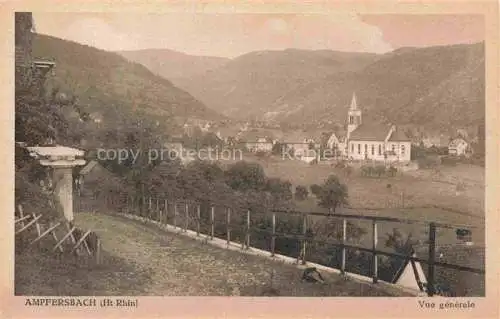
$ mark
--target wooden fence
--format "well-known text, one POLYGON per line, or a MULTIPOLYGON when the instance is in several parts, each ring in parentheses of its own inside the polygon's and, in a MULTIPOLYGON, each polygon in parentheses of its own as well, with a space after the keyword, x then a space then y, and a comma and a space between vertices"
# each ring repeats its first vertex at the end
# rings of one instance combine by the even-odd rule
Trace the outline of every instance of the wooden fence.
POLYGON ((298 242, 297 254, 297 263, 305 264, 308 259, 308 247, 313 243, 331 245, 340 249, 341 253, 340 271, 345 274, 346 266, 347 252, 351 250, 369 253, 372 257, 371 272, 373 283, 377 283, 379 279, 379 256, 385 256, 411 262, 419 262, 427 265, 427 283, 425 288, 419 284, 421 290, 432 296, 436 294, 436 267, 442 267, 450 269, 484 275, 484 269, 477 268, 442 262, 436 260, 436 232, 438 228, 454 229, 459 227, 466 228, 474 228, 469 225, 448 224, 390 217, 369 216, 349 214, 332 214, 312 212, 307 213, 298 211, 276 210, 270 212, 270 230, 252 224, 252 215, 250 210, 234 213, 230 207, 220 206, 209 206, 203 220, 201 213, 201 204, 194 202, 172 200, 148 197, 129 197, 121 199, 128 213, 137 214, 164 224, 169 224, 181 232, 185 232, 189 229, 195 231, 198 236, 206 236, 207 240, 216 237, 225 239, 228 246, 232 240, 241 243, 241 249, 249 249, 251 245, 251 234, 266 234, 269 238, 269 252, 272 257, 276 254, 276 240, 280 238, 292 239, 298 242), (385 251, 378 249, 378 226, 385 222, 403 224, 419 224, 428 229, 428 236, 427 240, 428 254, 427 258, 421 258, 406 254, 385 251), (342 222, 340 242, 315 239, 309 232, 308 220, 314 216, 337 219, 342 222), (365 221, 371 223, 372 235, 370 248, 354 245, 347 242, 349 220, 365 221), (301 220, 301 232, 295 233, 277 232, 277 215, 281 213, 285 213, 289 216, 295 216, 301 220), (235 226, 241 235, 237 239, 231 236, 235 226), (225 229, 222 233, 217 234, 216 230, 217 224, 225 229), (216 217, 222 212, 224 217, 218 221, 216 217))
POLYGON ((64 222, 52 222, 47 225, 41 222, 42 214, 25 214, 22 205, 18 205, 17 215, 15 221, 15 228, 16 226, 15 236, 22 238, 27 242, 27 246, 41 245, 42 240, 52 239, 54 245, 51 250, 53 252, 59 251, 61 253, 67 252, 78 256, 82 256, 86 255, 91 257, 97 264, 101 263, 101 243, 99 238, 95 233, 90 230, 84 232, 79 229, 70 223, 64 222))

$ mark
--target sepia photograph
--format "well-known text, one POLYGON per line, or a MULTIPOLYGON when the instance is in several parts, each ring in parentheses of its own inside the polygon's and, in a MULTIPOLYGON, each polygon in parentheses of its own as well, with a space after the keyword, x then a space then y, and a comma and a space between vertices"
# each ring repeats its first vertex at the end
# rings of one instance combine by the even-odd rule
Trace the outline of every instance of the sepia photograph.
POLYGON ((168 12, 52 11, 17 11, 12 13, 15 76, 13 113, 15 154, 14 225, 14 296, 22 296, 24 306, 104 306, 95 296, 110 296, 109 307, 137 308, 139 296, 314 297, 368 297, 461 298, 441 305, 452 310, 474 308, 471 297, 486 297, 486 139, 495 128, 487 126, 486 89, 485 16, 480 14, 339 13, 168 12))

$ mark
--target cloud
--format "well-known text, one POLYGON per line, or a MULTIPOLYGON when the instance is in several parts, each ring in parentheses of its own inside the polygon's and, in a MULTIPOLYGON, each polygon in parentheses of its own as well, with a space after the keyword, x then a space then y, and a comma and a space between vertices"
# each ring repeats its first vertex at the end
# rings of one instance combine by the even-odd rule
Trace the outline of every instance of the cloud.
POLYGON ((122 32, 117 30, 103 20, 98 18, 85 18, 83 19, 78 19, 74 22, 62 33, 62 37, 84 44, 110 51, 116 51, 124 48, 133 49, 140 49, 140 36, 134 34, 122 32))
POLYGON ((384 41, 382 33, 378 27, 365 23, 356 14, 312 14, 308 15, 290 14, 283 15, 271 14, 198 14, 191 13, 162 14, 86 14, 70 13, 34 15, 40 28, 40 32, 71 40, 106 50, 130 50, 146 48, 166 48, 196 54, 234 57, 251 51, 289 48, 308 49, 327 49, 343 51, 364 51, 381 53, 392 50, 391 46, 384 41))

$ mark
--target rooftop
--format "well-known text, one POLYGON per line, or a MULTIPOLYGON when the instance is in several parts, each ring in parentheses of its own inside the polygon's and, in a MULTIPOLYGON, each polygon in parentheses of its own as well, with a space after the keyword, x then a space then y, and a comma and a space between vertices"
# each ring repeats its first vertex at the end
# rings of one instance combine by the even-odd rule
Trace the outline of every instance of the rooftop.
POLYGON ((350 140, 373 141, 384 141, 388 134, 391 127, 386 125, 380 124, 367 124, 363 123, 356 128, 350 135, 350 140))

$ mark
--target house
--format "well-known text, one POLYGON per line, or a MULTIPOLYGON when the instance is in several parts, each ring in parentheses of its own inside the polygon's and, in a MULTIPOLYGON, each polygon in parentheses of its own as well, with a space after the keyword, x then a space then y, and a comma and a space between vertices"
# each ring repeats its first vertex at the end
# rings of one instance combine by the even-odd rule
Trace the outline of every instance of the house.
POLYGON ((437 136, 428 137, 424 137, 422 140, 424 147, 429 148, 434 146, 435 147, 447 147, 449 143, 450 139, 450 137, 443 134, 441 134, 437 136))
POLYGON ((341 128, 337 128, 333 131, 328 133, 328 137, 329 136, 326 142, 326 146, 327 148, 333 150, 332 154, 336 157, 341 156, 347 153, 347 132, 341 128))
POLYGON ((274 144, 274 137, 272 133, 264 130, 253 129, 242 133, 239 139, 240 144, 244 147, 251 152, 271 152, 274 144))
POLYGON ((237 140, 240 136, 242 131, 239 128, 235 127, 220 127, 222 128, 218 128, 215 132, 215 135, 226 145, 230 146, 234 146, 237 140))
POLYGON ((448 153, 449 155, 458 156, 466 155, 470 150, 469 145, 466 140, 460 137, 451 140, 448 146, 448 153))
POLYGON ((117 175, 111 172, 96 160, 90 160, 78 173, 78 178, 74 182, 79 194, 82 196, 89 196, 95 198, 99 195, 105 192, 112 192, 116 193, 125 188, 125 186, 121 178, 117 175))
POLYGON ((294 153, 294 156, 302 157, 303 156, 307 157, 310 153, 313 153, 319 149, 321 145, 321 137, 320 133, 315 132, 299 131, 292 131, 284 134, 284 135, 279 141, 280 143, 285 145, 287 149, 293 149, 294 153))
POLYGON ((328 141, 329 147, 338 149, 343 157, 352 160, 369 160, 389 162, 409 162, 411 153, 411 141, 402 130, 393 125, 386 125, 374 123, 362 123, 362 110, 358 107, 355 94, 353 94, 351 104, 348 113, 347 130, 344 132, 333 132, 328 141))

